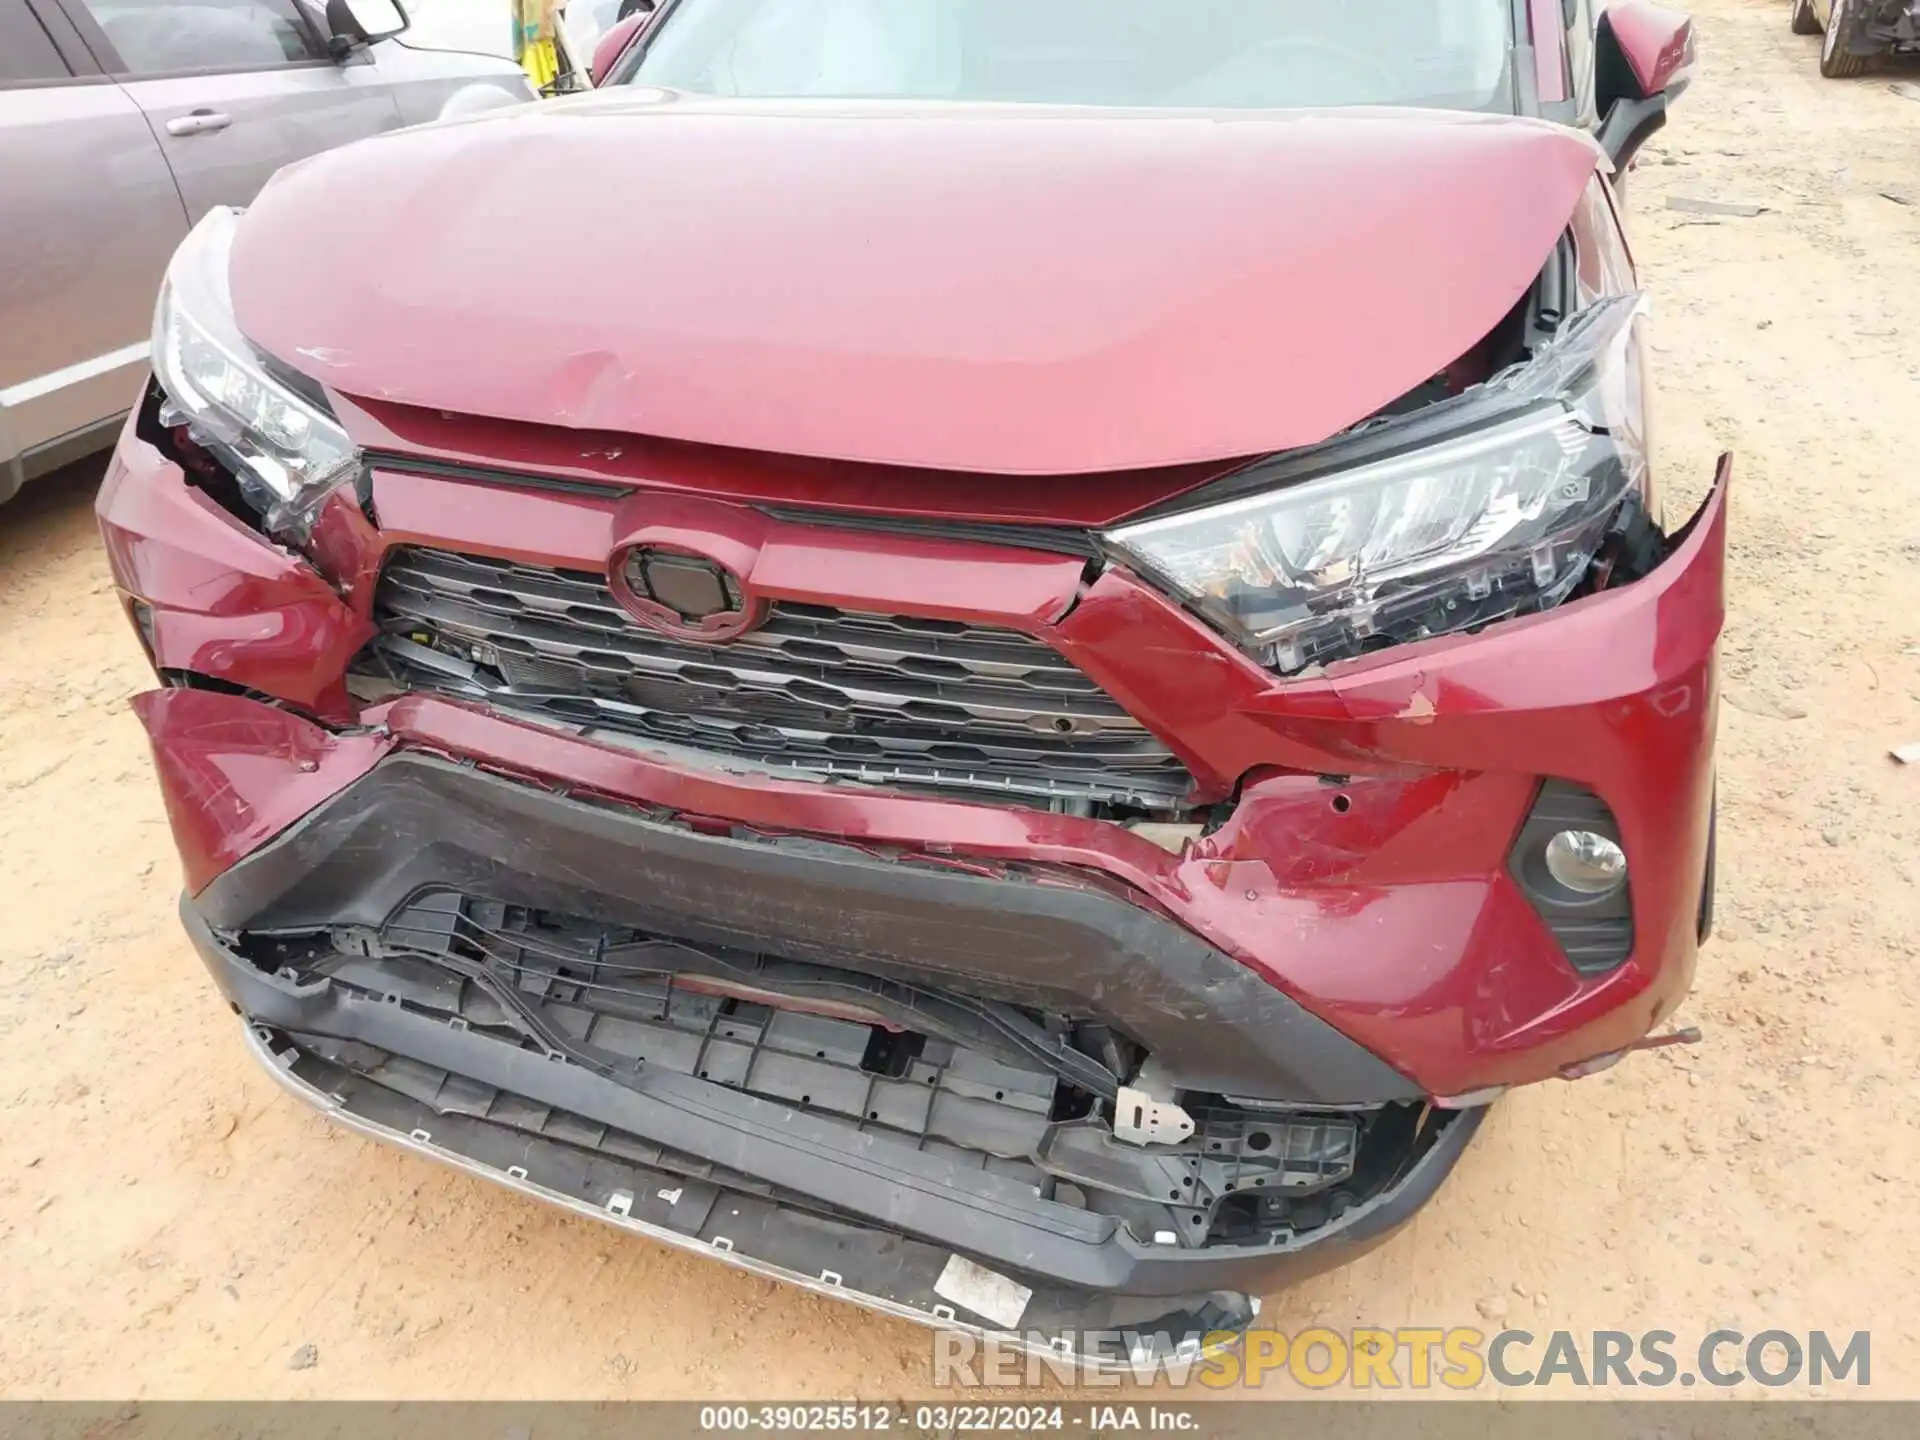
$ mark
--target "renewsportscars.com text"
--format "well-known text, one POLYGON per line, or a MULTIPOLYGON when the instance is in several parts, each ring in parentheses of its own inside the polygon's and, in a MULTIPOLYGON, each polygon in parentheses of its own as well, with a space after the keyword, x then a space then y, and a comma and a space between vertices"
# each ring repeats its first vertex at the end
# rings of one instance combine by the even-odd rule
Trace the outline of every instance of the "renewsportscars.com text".
POLYGON ((933 1333, 934 1384, 962 1388, 1019 1387, 1052 1378, 1082 1385, 1119 1385, 1124 1379, 1217 1389, 1257 1386, 1286 1377, 1309 1389, 1409 1390, 1537 1387, 1594 1388, 1784 1387, 1841 1384, 1865 1388, 1871 1384, 1871 1334, 1866 1331, 1717 1330, 1684 1342, 1672 1331, 1483 1331, 1472 1327, 1312 1328, 1292 1334, 1257 1328, 1239 1339, 1227 1333, 1211 1335, 1171 1359, 1131 1346, 1125 1333, 1090 1332, 1078 1338, 1081 1353, 1131 1353, 1135 1360, 1097 1370, 1081 1369, 1071 1357, 1011 1338, 942 1331, 933 1333))

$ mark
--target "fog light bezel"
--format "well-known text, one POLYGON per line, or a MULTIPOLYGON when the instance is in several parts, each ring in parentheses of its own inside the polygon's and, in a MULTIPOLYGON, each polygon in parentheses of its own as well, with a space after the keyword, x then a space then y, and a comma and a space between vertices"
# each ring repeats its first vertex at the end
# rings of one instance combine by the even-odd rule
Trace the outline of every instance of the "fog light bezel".
POLYGON ((1552 778, 1543 781, 1509 854, 1508 871, 1527 900, 1553 934, 1570 966, 1582 976, 1602 975, 1616 969, 1630 958, 1634 943, 1631 858, 1611 809, 1592 791, 1572 781, 1552 778), (1547 866, 1547 848, 1556 836, 1568 831, 1593 833, 1621 848, 1626 864, 1619 884, 1603 892, 1586 892, 1563 883, 1547 866))

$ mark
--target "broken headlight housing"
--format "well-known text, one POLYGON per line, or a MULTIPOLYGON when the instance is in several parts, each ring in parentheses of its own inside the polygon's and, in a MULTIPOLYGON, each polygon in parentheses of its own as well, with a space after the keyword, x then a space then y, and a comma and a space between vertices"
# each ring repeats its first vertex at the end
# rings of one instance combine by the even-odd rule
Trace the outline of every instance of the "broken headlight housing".
POLYGON ((156 306, 152 351, 152 369, 165 398, 159 419, 168 429, 184 425, 190 438, 232 473, 247 504, 257 512, 270 532, 304 535, 321 498, 357 471, 358 453, 316 386, 256 350, 242 335, 234 317, 229 281, 231 250, 241 211, 216 207, 193 228, 171 260, 156 306))
POLYGON ((1558 604, 1578 586, 1628 495, 1644 495, 1647 471, 1637 337, 1645 299, 1631 295, 1604 299, 1575 317, 1529 358, 1486 382, 1427 409, 1362 425, 1321 446, 1274 457, 1227 481, 1233 498, 1124 525, 1102 536, 1111 554, 1187 602, 1267 666, 1289 674, 1382 647, 1467 630, 1558 604))

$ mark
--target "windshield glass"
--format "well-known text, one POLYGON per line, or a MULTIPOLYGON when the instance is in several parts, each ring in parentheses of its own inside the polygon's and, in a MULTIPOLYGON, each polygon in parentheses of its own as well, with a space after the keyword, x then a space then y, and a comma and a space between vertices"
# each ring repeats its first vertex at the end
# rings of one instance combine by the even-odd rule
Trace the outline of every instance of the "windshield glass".
POLYGON ((664 17, 629 82, 719 96, 966 100, 1141 107, 1257 108, 1389 104, 1513 112, 1510 65, 1513 41, 1511 0, 682 0, 664 17))

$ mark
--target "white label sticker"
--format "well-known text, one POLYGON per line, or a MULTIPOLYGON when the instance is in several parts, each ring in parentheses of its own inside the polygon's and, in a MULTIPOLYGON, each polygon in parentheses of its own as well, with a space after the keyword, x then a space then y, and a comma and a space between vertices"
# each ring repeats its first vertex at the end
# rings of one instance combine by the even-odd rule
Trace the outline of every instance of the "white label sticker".
POLYGON ((1009 1330, 1017 1326, 1033 1293, 1030 1288, 954 1254, 949 1259, 934 1287, 936 1294, 1009 1330))

